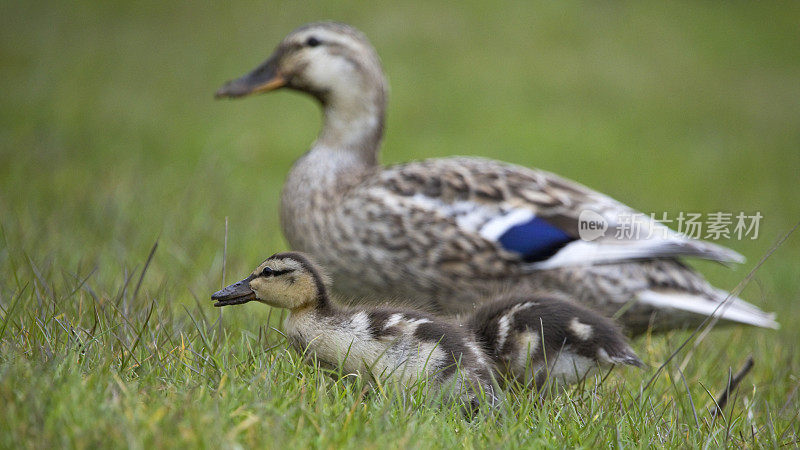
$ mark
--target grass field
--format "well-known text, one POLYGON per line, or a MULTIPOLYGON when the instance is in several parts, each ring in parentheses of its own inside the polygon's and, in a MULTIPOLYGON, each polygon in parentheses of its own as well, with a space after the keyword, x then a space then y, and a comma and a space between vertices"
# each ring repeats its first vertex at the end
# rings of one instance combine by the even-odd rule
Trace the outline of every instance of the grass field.
POLYGON ((800 217, 800 3, 508 2, 501 7, 487 2, 346 2, 333 5, 256 2, 201 4, 185 2, 9 2, 0 3, 0 437, 0 447, 302 447, 488 447, 545 444, 552 446, 797 446, 800 439, 799 277, 800 235, 791 235, 756 271, 742 295, 766 310, 776 311, 783 328, 775 331, 737 327, 715 330, 695 346, 692 342, 644 389, 658 367, 690 335, 686 331, 641 338, 632 343, 650 370, 616 370, 598 387, 593 381, 539 406, 524 391, 510 395, 500 410, 468 422, 454 408, 426 406, 373 392, 363 396, 361 380, 334 382, 324 373, 302 364, 269 326, 278 326, 279 317, 260 304, 217 311, 208 296, 225 283, 242 277, 263 258, 286 247, 277 219, 279 192, 289 165, 312 143, 320 121, 312 100, 289 92, 235 102, 214 102, 212 94, 221 83, 254 67, 296 25, 319 19, 345 20, 366 32, 380 53, 392 86, 384 162, 457 154, 481 155, 550 170, 580 181, 646 212, 761 212, 759 239, 719 241, 747 255, 747 263, 733 271, 710 263, 696 265, 718 286, 733 290, 800 217), (711 398, 750 353, 757 363, 722 417, 712 419, 706 410, 711 398))

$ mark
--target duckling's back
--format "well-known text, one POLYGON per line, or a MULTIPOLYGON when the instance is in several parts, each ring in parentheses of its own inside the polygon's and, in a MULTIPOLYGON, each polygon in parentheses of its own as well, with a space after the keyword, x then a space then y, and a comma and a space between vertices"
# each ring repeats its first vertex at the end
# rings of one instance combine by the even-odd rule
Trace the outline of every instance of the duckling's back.
POLYGON ((525 298, 508 298, 485 304, 469 317, 468 325, 474 332, 486 351, 493 359, 499 372, 510 378, 526 384, 535 381, 540 388, 549 375, 566 383, 578 381, 594 368, 602 365, 625 364, 639 366, 644 365, 630 347, 617 326, 610 320, 595 312, 560 298, 548 296, 525 298))
POLYGON ((494 401, 495 397, 491 372, 493 365, 473 336, 458 326, 419 312, 384 309, 341 310, 335 313, 318 311, 299 316, 291 315, 283 328, 298 351, 312 353, 323 363, 341 368, 344 373, 364 373, 382 382, 395 382, 407 388, 418 387, 417 383, 424 379, 437 390, 452 389, 455 394, 472 404, 481 394, 494 401))

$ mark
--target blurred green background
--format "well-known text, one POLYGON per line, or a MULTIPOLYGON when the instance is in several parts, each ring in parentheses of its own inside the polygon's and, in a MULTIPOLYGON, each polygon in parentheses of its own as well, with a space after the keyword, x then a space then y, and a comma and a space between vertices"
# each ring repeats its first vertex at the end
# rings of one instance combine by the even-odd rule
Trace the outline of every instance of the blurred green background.
MULTIPOLYGON (((645 212, 760 212, 763 216, 757 240, 720 241, 748 256, 748 262, 733 272, 712 264, 697 265, 720 287, 732 289, 800 217, 800 2, 459 2, 219 2, 26 2, 11 0, 0 3, 0 302, 6 309, 17 286, 35 278, 34 269, 19 268, 31 262, 55 284, 90 274, 94 288, 110 294, 119 289, 127 272, 143 264, 154 241, 160 243, 143 289, 161 289, 174 305, 202 302, 221 285, 225 221, 228 217, 227 281, 243 276, 267 255, 286 247, 278 225, 279 192, 290 164, 310 146, 320 126, 320 114, 312 99, 288 91, 239 101, 213 101, 212 94, 224 81, 244 73, 266 58, 280 39, 299 24, 325 19, 347 22, 364 31, 380 53, 391 88, 383 161, 388 163, 448 155, 479 155, 548 170, 581 182, 645 212)), ((743 296, 764 309, 777 311, 784 328, 777 332, 740 328, 719 332, 705 351, 728 353, 732 361, 751 351, 769 351, 761 363, 776 370, 753 381, 781 385, 777 400, 797 382, 799 360, 792 346, 800 341, 798 311, 800 235, 793 236, 764 264, 743 296)), ((254 308, 230 311, 229 327, 252 327, 267 314, 254 308)))
MULTIPOLYGON (((310 146, 320 125, 319 113, 311 98, 287 92, 239 101, 213 101, 212 94, 221 83, 254 67, 296 25, 319 19, 345 20, 364 31, 379 51, 392 86, 383 159, 387 163, 454 154, 481 155, 550 170, 586 184, 645 212, 761 211, 764 217, 758 241, 723 242, 749 256, 749 267, 800 218, 800 36, 798 3, 760 4, 564 2, 487 4, 483 2, 398 4, 393 2, 319 4, 258 2, 214 4, 171 2, 3 2, 0 161, 0 211, 8 241, 34 255, 48 255, 70 268, 79 263, 117 266, 141 259, 158 236, 164 246, 155 263, 167 275, 190 279, 200 289, 219 276, 225 216, 230 217, 230 268, 237 274, 283 244, 278 228, 277 205, 280 187, 291 162, 310 146)), ((788 262, 800 247, 794 238, 765 269, 760 276, 796 273, 788 262)), ((766 306, 775 308, 780 301, 769 296, 766 306)))

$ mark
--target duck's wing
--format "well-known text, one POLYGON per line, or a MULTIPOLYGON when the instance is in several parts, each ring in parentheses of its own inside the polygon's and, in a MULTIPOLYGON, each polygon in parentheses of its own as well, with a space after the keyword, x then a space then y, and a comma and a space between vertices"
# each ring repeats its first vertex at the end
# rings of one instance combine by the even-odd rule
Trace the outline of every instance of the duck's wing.
POLYGON ((723 262, 741 262, 745 259, 736 252, 718 245, 689 238, 672 230, 655 220, 587 187, 546 172, 480 158, 456 157, 420 161, 389 167, 366 186, 372 199, 381 202, 388 210, 399 212, 412 210, 428 216, 426 229, 412 230, 418 233, 429 233, 434 242, 451 239, 462 240, 465 248, 480 252, 495 251, 499 260, 516 261, 520 266, 532 270, 658 258, 694 257, 723 262))

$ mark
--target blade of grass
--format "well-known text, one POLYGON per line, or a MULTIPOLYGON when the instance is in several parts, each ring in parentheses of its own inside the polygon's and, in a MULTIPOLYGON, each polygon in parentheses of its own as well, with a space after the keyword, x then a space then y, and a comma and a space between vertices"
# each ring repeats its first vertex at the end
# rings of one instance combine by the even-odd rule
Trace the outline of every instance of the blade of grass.
POLYGON ((137 297, 145 276, 150 265, 153 259, 155 253, 158 247, 158 239, 156 239, 149 253, 146 261, 139 278, 133 293, 131 300, 135 301, 137 297))

